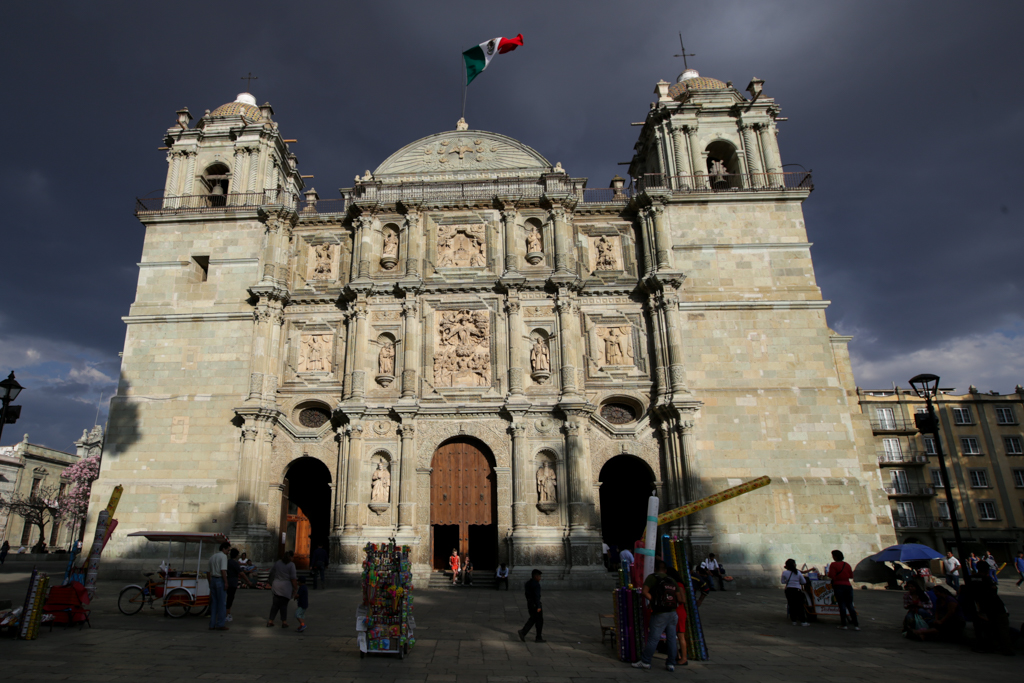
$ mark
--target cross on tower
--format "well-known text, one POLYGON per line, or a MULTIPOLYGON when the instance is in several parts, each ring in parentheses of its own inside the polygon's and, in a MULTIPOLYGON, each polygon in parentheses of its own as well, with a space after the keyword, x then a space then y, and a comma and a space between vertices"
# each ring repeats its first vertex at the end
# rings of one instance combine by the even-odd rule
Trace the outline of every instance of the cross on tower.
MULTIPOLYGON (((247 76, 240 78, 243 80, 247 80, 247 91, 249 91, 251 87, 251 80, 256 80, 259 78, 252 75, 250 70, 247 76)), ((681 33, 680 36, 681 38, 681 33)))
POLYGON ((684 69, 688 69, 687 58, 689 56, 696 56, 695 53, 686 53, 685 48, 682 37, 680 31, 679 36, 682 54, 673 55, 676 57, 682 57, 684 60, 684 69))

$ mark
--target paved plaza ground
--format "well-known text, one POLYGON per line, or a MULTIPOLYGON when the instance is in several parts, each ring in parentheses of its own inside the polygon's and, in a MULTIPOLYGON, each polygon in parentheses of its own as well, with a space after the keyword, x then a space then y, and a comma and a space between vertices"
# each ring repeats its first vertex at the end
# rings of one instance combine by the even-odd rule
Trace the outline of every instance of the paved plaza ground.
MULTIPOLYGON (((909 642, 899 635, 902 611, 901 592, 859 590, 856 595, 863 631, 837 631, 837 619, 826 619, 808 628, 792 627, 785 617, 782 590, 746 589, 711 594, 701 609, 712 660, 666 672, 662 655, 657 655, 652 671, 637 671, 618 661, 607 640, 602 644, 596 615, 611 611, 610 595, 602 591, 546 591, 546 645, 519 641, 515 632, 527 618, 521 591, 466 588, 416 592, 417 645, 405 660, 385 655, 359 657, 354 634, 358 589, 342 588, 311 592, 307 633, 295 631, 264 627, 270 604, 270 591, 239 591, 233 610, 235 617, 228 632, 209 632, 206 618, 168 619, 157 609, 129 617, 119 614, 115 603, 122 582, 102 582, 92 608, 92 629, 43 629, 35 642, 0 640, 0 678, 6 681, 168 681, 227 680, 301 682, 558 683, 692 679, 720 683, 770 681, 802 682, 891 681, 1016 680, 1024 659, 972 652, 967 646, 909 642)), ((10 564, 0 569, 0 599, 23 600, 27 574, 10 564)), ((1000 591, 1017 626, 1024 620, 1024 592, 1005 579, 1000 591)), ((63 567, 46 567, 58 576, 63 567)))

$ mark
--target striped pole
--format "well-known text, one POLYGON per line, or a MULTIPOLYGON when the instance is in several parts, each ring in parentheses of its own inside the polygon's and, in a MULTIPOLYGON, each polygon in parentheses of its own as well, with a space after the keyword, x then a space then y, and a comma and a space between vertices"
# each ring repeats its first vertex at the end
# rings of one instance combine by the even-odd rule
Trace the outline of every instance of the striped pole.
POLYGON ((742 484, 663 513, 657 517, 657 525, 663 525, 725 501, 766 486, 772 482, 768 476, 763 476, 742 484))

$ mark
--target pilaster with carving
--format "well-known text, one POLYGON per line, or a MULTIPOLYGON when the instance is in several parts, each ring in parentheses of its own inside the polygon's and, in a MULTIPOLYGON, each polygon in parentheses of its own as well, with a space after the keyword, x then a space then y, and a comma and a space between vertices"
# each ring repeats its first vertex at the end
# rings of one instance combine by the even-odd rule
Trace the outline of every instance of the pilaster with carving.
POLYGON ((550 212, 555 240, 555 266, 557 272, 568 272, 570 263, 570 250, 572 246, 572 242, 569 223, 566 209, 562 206, 556 205, 551 208, 550 212))
POLYGON ((505 275, 518 275, 517 257, 516 220, 518 213, 514 206, 509 203, 504 203, 501 212, 501 219, 504 238, 505 263, 504 272, 505 275))
POLYGON ((567 293, 560 293, 556 305, 558 314, 561 363, 560 371, 561 391, 563 397, 577 395, 576 376, 574 361, 575 356, 573 338, 574 320, 573 322, 574 306, 567 293))
POLYGON ((197 153, 195 150, 189 150, 185 152, 187 157, 183 182, 182 194, 187 196, 194 194, 194 183, 196 175, 197 153))
POLYGON ((418 210, 412 209, 407 209, 404 221, 404 226, 406 233, 406 273, 411 276, 419 276, 419 271, 420 261, 422 257, 420 250, 421 236, 422 231, 421 224, 421 214, 418 210))
POLYGON ((372 227, 374 220, 372 216, 364 215, 355 219, 357 231, 357 242, 359 246, 357 279, 364 280, 369 278, 370 270, 370 259, 372 247, 371 243, 372 233, 372 227))
POLYGON ((751 187, 762 187, 764 183, 763 169, 757 136, 753 125, 748 123, 741 123, 739 127, 743 139, 745 156, 747 168, 749 175, 751 187))
POLYGON ((415 425, 403 423, 398 428, 401 439, 399 505, 398 503, 399 512, 398 529, 399 533, 413 533, 415 525, 415 434, 415 425))
POLYGON ((245 423, 241 429, 241 442, 238 485, 238 501, 236 505, 234 521, 236 525, 248 525, 253 515, 253 508, 255 504, 255 473, 257 469, 255 461, 256 453, 256 441, 259 431, 255 425, 245 423))
POLYGON ((339 451, 336 471, 337 475, 333 483, 336 484, 337 492, 332 518, 332 535, 336 536, 342 533, 344 525, 344 515, 345 509, 343 496, 346 492, 341 485, 343 479, 347 483, 347 468, 348 464, 351 429, 348 425, 338 428, 337 438, 339 451))
POLYGON ((509 297, 505 304, 508 321, 509 359, 509 385, 510 393, 515 396, 520 396, 524 393, 523 380, 523 345, 524 341, 521 305, 517 295, 510 293, 509 297))
POLYGON ((658 270, 670 268, 670 260, 669 251, 672 245, 667 223, 666 206, 662 201, 656 201, 646 210, 652 222, 655 241, 655 254, 656 266, 658 270))
POLYGON ((679 125, 673 125, 671 134, 676 170, 678 175, 676 188, 685 189, 689 187, 689 178, 693 173, 687 151, 687 143, 683 127, 679 125))
POLYGON ((343 535, 358 535, 360 527, 359 523, 361 464, 363 449, 363 425, 359 422, 353 422, 350 426, 348 457, 348 465, 345 510, 345 518, 343 530, 343 535))
MULTIPOLYGON (((677 428, 680 439, 679 445, 681 450, 680 460, 687 502, 697 501, 704 496, 700 475, 695 435, 695 421, 689 415, 684 413, 684 419, 680 420, 677 428)), ((699 512, 687 517, 687 532, 694 544, 710 543, 710 534, 705 523, 703 514, 699 512)))
POLYGON ((783 181, 781 163, 777 142, 775 122, 767 122, 756 124, 762 149, 767 167, 768 179, 768 184, 772 186, 780 186, 783 181))
POLYGON ((530 487, 530 469, 525 450, 525 441, 526 425, 517 419, 509 428, 512 439, 513 498, 513 524, 514 532, 525 528, 529 525, 528 504, 527 498, 530 487))
POLYGON ((655 304, 665 321, 665 334, 668 344, 669 376, 670 385, 673 392, 682 392, 686 391, 685 381, 684 358, 681 315, 679 311, 679 305, 680 297, 677 288, 670 285, 658 293, 655 304))
POLYGON ((566 439, 565 446, 568 476, 568 504, 570 528, 570 536, 589 532, 593 515, 594 506, 590 476, 589 460, 584 442, 586 426, 586 413, 572 411, 569 415, 563 427, 566 439))
POLYGON ((691 159, 693 182, 695 188, 707 188, 706 169, 699 143, 698 136, 698 127, 695 125, 684 125, 683 128, 687 136, 688 145, 691 159))
POLYGON ((365 301, 359 301, 354 306, 353 314, 355 318, 355 339, 350 341, 353 345, 355 350, 352 374, 352 398, 361 400, 365 395, 366 384, 365 379, 366 373, 364 368, 368 354, 367 305, 365 301))
POLYGON ((414 293, 408 293, 403 304, 402 314, 404 319, 403 360, 402 381, 402 398, 414 398, 417 393, 417 386, 418 364, 417 355, 420 348, 421 338, 419 327, 419 310, 417 301, 414 293))

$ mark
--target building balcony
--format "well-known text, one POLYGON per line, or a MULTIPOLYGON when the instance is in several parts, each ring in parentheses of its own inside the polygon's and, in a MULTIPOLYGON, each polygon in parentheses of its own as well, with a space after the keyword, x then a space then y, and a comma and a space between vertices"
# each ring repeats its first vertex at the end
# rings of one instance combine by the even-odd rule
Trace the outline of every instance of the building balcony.
POLYGON ((881 418, 871 418, 870 422, 872 429, 875 433, 916 433, 918 429, 913 419, 908 419, 903 417, 881 418))
POLYGON ((929 515, 901 515, 895 512, 893 512, 893 527, 898 530, 915 530, 935 528, 935 519, 929 515))
POLYGON ((262 206, 271 206, 276 205, 294 208, 298 207, 298 199, 293 193, 276 190, 267 190, 262 192, 171 196, 165 197, 137 198, 135 216, 162 214, 214 213, 242 209, 251 209, 262 206))
POLYGON ((714 193, 783 192, 809 192, 813 190, 812 176, 808 171, 799 172, 712 174, 682 175, 644 174, 636 183, 638 191, 666 190, 677 193, 690 193, 695 194, 714 193))
POLYGON ((880 450, 877 454, 877 461, 880 466, 903 465, 923 465, 928 463, 928 459, 927 455, 913 451, 895 454, 880 450))
POLYGON ((882 487, 889 497, 929 497, 935 495, 935 489, 930 486, 906 485, 908 486, 895 486, 891 485, 882 487))

